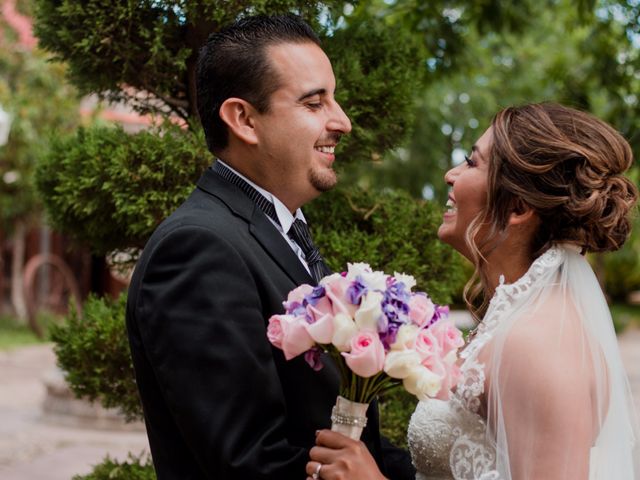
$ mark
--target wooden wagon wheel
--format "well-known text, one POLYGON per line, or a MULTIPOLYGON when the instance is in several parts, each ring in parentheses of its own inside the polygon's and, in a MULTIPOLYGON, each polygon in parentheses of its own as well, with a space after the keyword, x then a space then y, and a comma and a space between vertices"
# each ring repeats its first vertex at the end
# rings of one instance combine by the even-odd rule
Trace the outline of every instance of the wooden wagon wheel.
POLYGON ((27 308, 28 324, 38 337, 43 337, 43 329, 37 320, 37 313, 42 309, 59 312, 67 307, 69 302, 73 299, 77 312, 81 314, 80 292, 78 284, 71 270, 64 260, 57 255, 47 253, 36 255, 30 258, 25 267, 23 281, 23 287, 27 308), (43 292, 38 292, 37 278, 39 273, 44 271, 48 274, 47 284, 48 288, 43 292))

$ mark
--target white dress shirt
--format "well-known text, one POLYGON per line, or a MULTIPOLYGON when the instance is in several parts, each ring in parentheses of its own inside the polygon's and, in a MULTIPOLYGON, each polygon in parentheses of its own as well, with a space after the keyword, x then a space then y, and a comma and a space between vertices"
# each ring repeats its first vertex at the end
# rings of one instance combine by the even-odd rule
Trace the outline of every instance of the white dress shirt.
POLYGON ((256 184, 220 159, 216 160, 250 185, 255 189, 274 205, 275 210, 279 223, 267 215, 272 224, 276 227, 282 236, 290 246, 308 272, 311 273, 303 252, 300 246, 287 235, 294 221, 298 218, 306 224, 306 220, 300 208, 297 209, 294 216, 280 200, 272 194, 256 184))

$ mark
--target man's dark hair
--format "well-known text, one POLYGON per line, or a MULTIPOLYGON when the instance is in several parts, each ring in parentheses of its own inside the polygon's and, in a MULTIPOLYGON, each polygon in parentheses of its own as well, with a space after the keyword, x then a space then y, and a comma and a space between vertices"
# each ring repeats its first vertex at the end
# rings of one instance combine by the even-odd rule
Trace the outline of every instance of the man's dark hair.
POLYGON ((198 111, 209 149, 214 154, 225 148, 228 142, 228 133, 226 124, 219 117, 219 109, 226 99, 233 97, 244 99, 250 103, 261 113, 268 112, 270 96, 279 86, 279 80, 265 53, 266 47, 283 43, 295 43, 312 42, 320 46, 320 41, 309 25, 296 15, 290 14, 275 16, 254 16, 244 18, 218 32, 211 34, 199 53, 196 82, 198 111))

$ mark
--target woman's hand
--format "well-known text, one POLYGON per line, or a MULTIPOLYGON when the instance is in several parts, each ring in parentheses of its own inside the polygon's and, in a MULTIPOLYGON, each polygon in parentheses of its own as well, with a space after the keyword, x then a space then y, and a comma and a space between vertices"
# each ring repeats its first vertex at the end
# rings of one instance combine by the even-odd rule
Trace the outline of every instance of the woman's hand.
POLYGON ((386 480, 379 470, 376 463, 363 442, 351 439, 339 433, 328 430, 320 430, 316 436, 316 446, 309 451, 311 460, 307 464, 305 472, 309 475, 308 479, 339 480, 386 480), (319 474, 315 476, 319 465, 321 465, 319 474))

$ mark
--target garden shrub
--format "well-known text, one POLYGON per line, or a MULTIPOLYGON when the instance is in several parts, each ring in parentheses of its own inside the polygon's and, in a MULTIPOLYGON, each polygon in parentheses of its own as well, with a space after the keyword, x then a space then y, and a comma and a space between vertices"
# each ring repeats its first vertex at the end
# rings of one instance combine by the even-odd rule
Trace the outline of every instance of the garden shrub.
POLYGON ((127 134, 119 127, 92 127, 79 129, 76 135, 58 138, 54 141, 49 152, 39 161, 36 171, 36 184, 46 209, 50 223, 57 230, 88 246, 97 254, 107 254, 114 250, 143 246, 154 228, 186 199, 200 175, 213 160, 200 133, 193 134, 176 126, 168 125, 159 130, 144 131, 134 134, 127 134))
POLYGON ((118 300, 90 296, 85 303, 82 317, 72 306, 64 324, 52 326, 50 330, 59 366, 66 372, 66 379, 73 392, 79 397, 85 397, 92 401, 97 400, 106 408, 116 407, 124 414, 126 419, 130 421, 142 418, 142 409, 139 398, 129 347, 125 323, 126 295, 122 294, 118 300))
POLYGON ((108 456, 99 464, 95 466, 92 472, 86 475, 74 475, 71 480, 156 480, 156 475, 150 457, 147 455, 136 456, 130 453, 126 461, 122 462, 112 459, 108 456))

